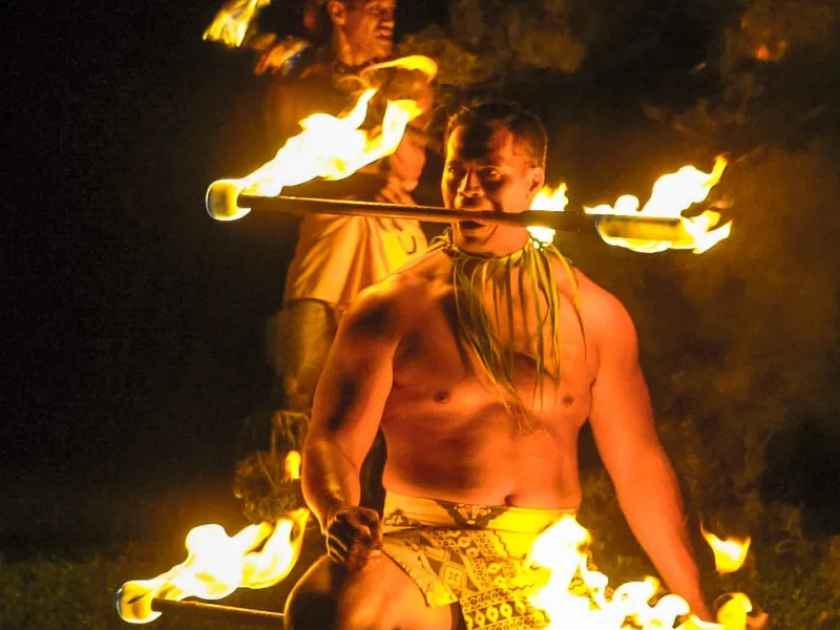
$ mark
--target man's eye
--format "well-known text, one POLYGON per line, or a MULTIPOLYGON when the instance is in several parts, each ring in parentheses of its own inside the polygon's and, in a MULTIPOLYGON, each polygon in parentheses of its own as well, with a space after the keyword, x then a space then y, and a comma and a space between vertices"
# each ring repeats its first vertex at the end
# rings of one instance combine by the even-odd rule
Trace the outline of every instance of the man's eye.
POLYGON ((481 171, 481 175, 482 179, 489 181, 498 181, 502 176, 501 172, 496 169, 485 169, 481 171))
POLYGON ((392 12, 388 7, 380 6, 370 6, 368 9, 369 14, 376 18, 383 19, 387 18, 392 12))

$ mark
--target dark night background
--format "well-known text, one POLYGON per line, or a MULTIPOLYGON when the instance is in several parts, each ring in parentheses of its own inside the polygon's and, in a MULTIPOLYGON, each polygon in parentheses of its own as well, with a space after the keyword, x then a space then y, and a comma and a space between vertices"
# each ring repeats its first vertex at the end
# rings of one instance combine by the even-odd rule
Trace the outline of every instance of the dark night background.
MULTIPOLYGON (((151 576, 182 560, 182 536, 192 525, 217 520, 234 530, 244 524, 228 487, 242 425, 265 406, 271 384, 262 353, 263 321, 277 308, 295 236, 294 221, 278 216, 250 216, 237 223, 215 223, 204 213, 204 191, 213 179, 244 174, 267 159, 276 147, 261 131, 262 82, 252 76, 253 56, 201 42, 201 33, 220 5, 210 2, 71 2, 12 9, 4 35, 13 53, 4 56, 4 195, 3 421, 0 427, 0 628, 123 627, 108 609, 112 591, 126 579, 151 576)), ((425 51, 441 60, 440 101, 444 106, 467 94, 497 94, 519 99, 544 116, 552 139, 549 178, 569 183, 571 206, 614 201, 618 194, 631 192, 645 199, 656 176, 690 162, 706 171, 723 150, 732 160, 717 195, 733 199, 734 237, 702 256, 681 252, 645 256, 607 247, 591 235, 563 236, 557 243, 589 275, 622 298, 636 318, 660 429, 683 483, 694 527, 701 518, 722 533, 752 532, 754 552, 741 577, 714 578, 702 556, 710 593, 743 588, 771 612, 781 628, 840 628, 840 516, 839 339, 837 256, 840 132, 840 6, 832 0, 801 3, 767 0, 630 1, 584 0, 403 0, 398 31, 405 49, 425 51)), ((581 521, 603 539, 596 560, 631 579, 644 564, 626 532, 587 438, 583 442, 587 502, 581 521)), ((281 31, 295 11, 277 0, 262 22, 281 31)), ((436 160, 431 160, 425 194, 433 203, 436 160)))

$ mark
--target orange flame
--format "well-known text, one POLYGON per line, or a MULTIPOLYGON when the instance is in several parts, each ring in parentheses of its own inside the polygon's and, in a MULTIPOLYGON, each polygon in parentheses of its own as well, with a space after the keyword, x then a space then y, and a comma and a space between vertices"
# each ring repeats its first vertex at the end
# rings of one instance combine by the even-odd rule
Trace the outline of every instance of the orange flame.
POLYGON ((764 62, 776 62, 781 60, 786 54, 788 46, 788 42, 786 40, 782 40, 773 45, 774 44, 769 45, 762 43, 753 50, 755 59, 764 62))
MULTIPOLYGON (((152 622, 161 615, 151 607, 154 598, 178 600, 193 596, 210 600, 223 599, 238 588, 262 589, 275 585, 288 575, 298 559, 309 514, 308 509, 300 508, 273 523, 263 523, 248 526, 230 537, 220 525, 208 524, 193 528, 186 536, 187 560, 151 580, 137 580, 126 582, 119 591, 116 605, 118 613, 124 621, 137 624, 152 622)), ((299 478, 300 454, 293 450, 286 458, 286 469, 292 478, 299 478)))
POLYGON ((728 162, 723 156, 717 156, 712 172, 707 173, 689 165, 682 167, 678 171, 661 176, 654 184, 650 198, 639 212, 639 198, 632 195, 621 195, 612 207, 606 204, 584 209, 587 214, 600 215, 647 216, 680 219, 680 230, 674 240, 657 241, 627 238, 611 233, 609 219, 605 216, 598 224, 598 231, 604 241, 611 245, 619 246, 643 253, 653 253, 673 249, 689 249, 698 254, 706 251, 731 234, 731 221, 718 227, 721 217, 718 212, 707 210, 697 216, 683 218, 682 213, 692 205, 704 201, 713 187, 719 182, 728 162))
POLYGON ((722 574, 734 572, 740 569, 746 558, 750 545, 751 541, 750 537, 741 538, 733 537, 722 539, 713 533, 709 532, 701 525, 701 532, 704 538, 712 549, 714 554, 716 568, 718 572, 722 574))
POLYGON ((230 47, 240 47, 244 41, 252 21, 261 10, 270 4, 272 0, 231 0, 221 8, 203 34, 203 40, 217 42, 230 47))
POLYGON ((746 628, 748 615, 753 609, 752 603, 747 596, 742 593, 733 593, 720 609, 717 614, 718 621, 727 630, 734 629, 746 628))
POLYGON ((609 593, 607 576, 590 568, 588 548, 591 539, 588 531, 579 524, 573 516, 566 516, 542 533, 533 544, 530 555, 531 564, 551 570, 546 584, 530 598, 531 604, 545 611, 549 619, 548 630, 575 628, 599 630, 621 630, 629 627, 652 629, 674 628, 680 617, 690 615, 677 630, 746 630, 747 614, 753 606, 744 594, 732 594, 728 602, 717 612, 717 623, 703 621, 692 615, 685 600, 674 594, 661 594, 658 580, 649 576, 643 580, 622 584, 609 593))
MULTIPOLYGON (((566 195, 567 187, 566 183, 562 183, 554 189, 548 186, 543 187, 537 195, 531 205, 530 209, 535 210, 563 212, 568 204, 568 199, 566 195)), ((532 237, 541 243, 546 244, 552 243, 555 235, 555 230, 544 227, 529 227, 528 230, 532 237)))
MULTIPOLYGON (((408 123, 422 113, 420 105, 412 99, 389 100, 381 123, 374 131, 359 129, 367 116, 368 104, 377 92, 377 88, 369 88, 361 93, 352 109, 344 115, 338 117, 322 113, 313 114, 301 121, 302 132, 288 140, 272 160, 242 179, 215 181, 208 190, 208 206, 217 220, 236 220, 248 213, 248 209, 213 204, 212 198, 220 185, 234 191, 234 199, 242 192, 255 195, 278 196, 284 187, 301 184, 317 177, 333 180, 343 179, 365 166, 394 152, 400 144, 408 123)), ((393 67, 422 72, 431 79, 437 73, 437 66, 429 57, 414 55, 371 66, 370 70, 393 67)))

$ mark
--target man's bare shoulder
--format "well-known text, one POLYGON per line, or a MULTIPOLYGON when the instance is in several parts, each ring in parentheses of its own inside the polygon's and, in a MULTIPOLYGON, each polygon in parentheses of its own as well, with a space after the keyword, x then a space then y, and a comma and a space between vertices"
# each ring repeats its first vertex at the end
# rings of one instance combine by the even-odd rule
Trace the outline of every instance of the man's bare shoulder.
POLYGON ((441 248, 434 247, 423 254, 415 258, 386 279, 386 282, 391 281, 403 288, 407 289, 421 285, 427 285, 439 282, 447 282, 451 280, 452 263, 449 255, 441 248))
POLYGON ((421 256, 415 261, 389 276, 384 280, 365 289, 356 297, 343 317, 346 329, 375 337, 390 338, 400 337, 403 332, 421 317, 426 309, 433 307, 435 295, 448 285, 451 272, 451 265, 449 257, 439 250, 433 250, 421 256))
POLYGON ((584 329, 588 337, 596 343, 601 350, 607 347, 613 347, 617 349, 628 349, 636 345, 636 335, 635 326, 629 313, 621 301, 613 294, 593 281, 578 268, 572 268, 577 282, 578 305, 584 329))

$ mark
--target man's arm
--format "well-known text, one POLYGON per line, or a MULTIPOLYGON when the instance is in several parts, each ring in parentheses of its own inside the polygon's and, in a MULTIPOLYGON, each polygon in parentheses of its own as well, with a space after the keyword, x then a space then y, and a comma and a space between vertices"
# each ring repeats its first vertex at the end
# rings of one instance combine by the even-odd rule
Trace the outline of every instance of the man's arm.
POLYGON ((411 127, 407 127, 405 135, 396 151, 386 159, 385 172, 385 184, 375 197, 376 201, 408 205, 416 205, 412 193, 417 188, 426 160, 426 146, 425 135, 411 127))
POLYGON ((308 504, 315 514, 328 538, 327 543, 328 552, 337 560, 345 562, 355 553, 364 559, 368 549, 378 544, 378 515, 373 511, 358 507, 360 496, 359 473, 364 459, 374 440, 392 384, 393 358, 397 343, 395 308, 376 290, 368 290, 343 317, 316 390, 311 420, 303 455, 302 486, 308 504))
POLYGON ((647 386, 639 364, 636 332, 632 320, 619 301, 604 291, 593 287, 593 297, 584 308, 584 323, 593 336, 598 351, 598 369, 594 385, 590 421, 598 450, 615 487, 620 505, 634 534, 672 591, 686 599, 694 613, 705 619, 712 619, 705 603, 687 531, 681 495, 675 473, 656 433, 647 386))
POLYGON ((428 76, 419 71, 391 70, 393 77, 383 88, 383 99, 411 99, 415 101, 423 113, 417 118, 411 121, 406 128, 404 137, 394 153, 386 159, 386 184, 377 196, 377 200, 386 202, 413 205, 415 202, 411 194, 417 187, 425 164, 428 139, 427 129, 431 119, 434 97, 434 92, 428 76))

